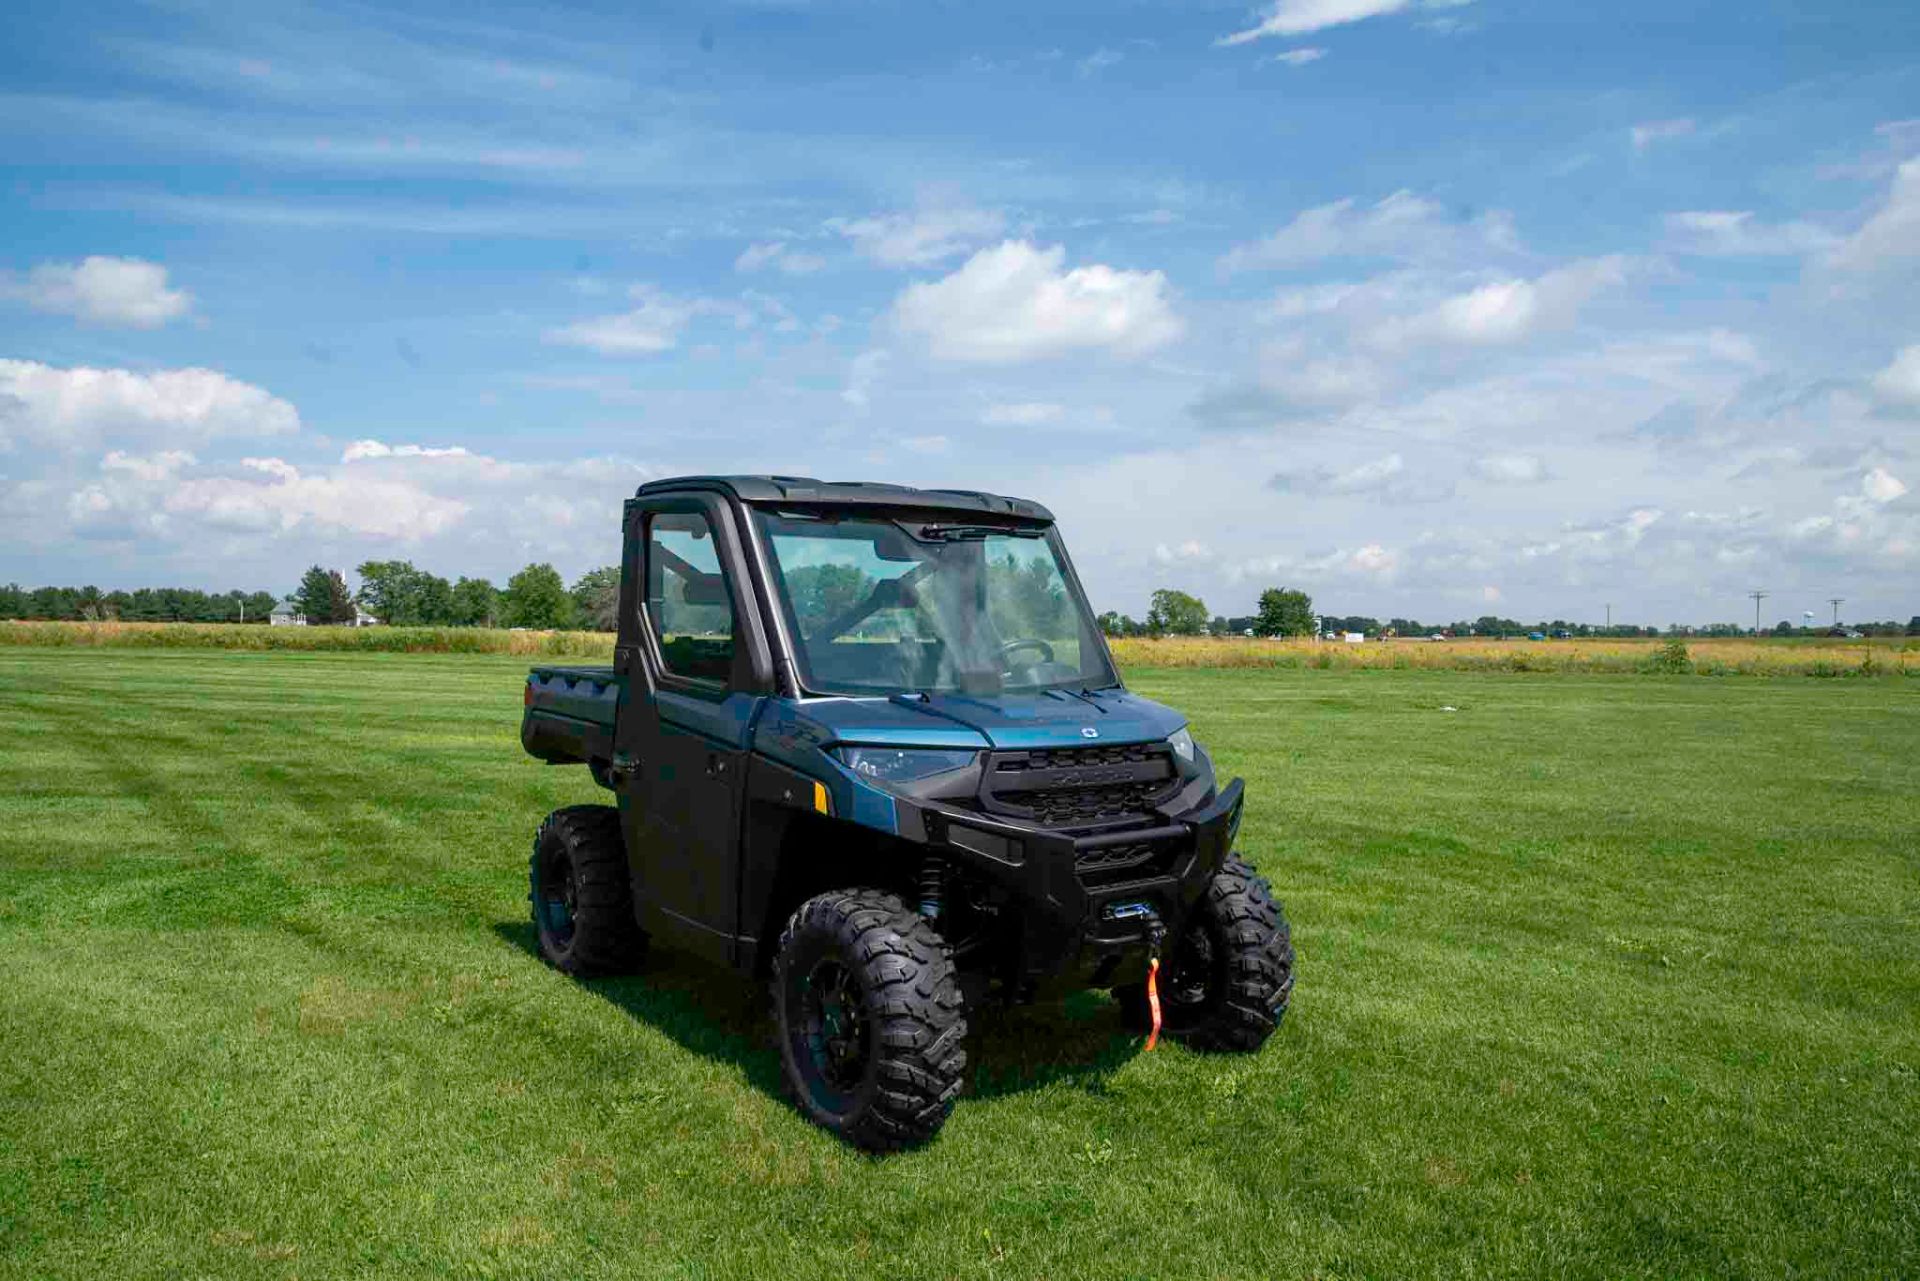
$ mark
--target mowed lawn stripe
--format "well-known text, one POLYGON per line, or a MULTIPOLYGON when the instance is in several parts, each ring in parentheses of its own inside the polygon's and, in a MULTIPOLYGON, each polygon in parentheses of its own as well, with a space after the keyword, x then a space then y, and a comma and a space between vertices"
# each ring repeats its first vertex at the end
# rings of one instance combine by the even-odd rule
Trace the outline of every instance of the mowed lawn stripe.
POLYGON ((781 1104, 759 992, 669 953, 638 977, 578 986, 547 971, 528 951, 524 867, 533 825, 555 805, 599 799, 583 771, 542 768, 517 747, 520 659, 488 656, 11 650, 0 663, 0 1276, 515 1276, 1832 1275, 1913 1271, 1917 1258, 1920 702, 1911 683, 1398 672, 1137 671, 1133 686, 1191 711, 1196 735, 1251 788, 1244 846, 1289 902, 1303 964, 1295 1009, 1269 1049, 1249 1059, 1138 1051, 1104 998, 975 1015, 972 1092, 930 1150, 880 1162, 847 1153, 781 1104))

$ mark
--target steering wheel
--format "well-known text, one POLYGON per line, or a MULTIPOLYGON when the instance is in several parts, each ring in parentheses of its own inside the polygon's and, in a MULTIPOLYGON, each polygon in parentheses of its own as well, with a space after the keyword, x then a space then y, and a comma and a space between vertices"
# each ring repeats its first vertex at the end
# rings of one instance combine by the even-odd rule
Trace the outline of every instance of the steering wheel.
POLYGON ((1012 655, 1027 649, 1037 650, 1041 655, 1044 662, 1051 663, 1055 661, 1055 654, 1053 648, 1047 641, 1036 638, 1025 638, 1004 643, 1000 649, 1000 657, 1010 671, 1014 665, 1011 661, 1012 655))

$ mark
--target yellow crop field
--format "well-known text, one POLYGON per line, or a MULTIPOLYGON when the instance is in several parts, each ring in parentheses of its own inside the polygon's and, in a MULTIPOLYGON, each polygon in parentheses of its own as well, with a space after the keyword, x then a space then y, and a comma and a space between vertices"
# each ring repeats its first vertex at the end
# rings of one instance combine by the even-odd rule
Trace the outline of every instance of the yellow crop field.
POLYGON ((1168 637, 1116 639, 1110 645, 1123 667, 1299 667, 1344 670, 1399 669, 1629 673, 1697 673, 1711 675, 1920 675, 1920 640, 1896 638, 1867 640, 1731 639, 1686 639, 1679 647, 1666 640, 1569 640, 1537 641, 1486 639, 1376 641, 1358 644, 1301 639, 1168 637))
MULTIPOLYGON (((1682 647, 1665 640, 1399 640, 1358 644, 1300 639, 1169 637, 1115 639, 1110 645, 1122 668, 1292 668, 1346 670, 1402 669, 1529 672, 1843 676, 1920 675, 1920 639, 1687 639, 1682 647)), ((487 653, 603 661, 611 657, 614 637, 606 633, 525 631, 473 628, 328 627, 100 622, 0 622, 0 646, 403 652, 487 653)))

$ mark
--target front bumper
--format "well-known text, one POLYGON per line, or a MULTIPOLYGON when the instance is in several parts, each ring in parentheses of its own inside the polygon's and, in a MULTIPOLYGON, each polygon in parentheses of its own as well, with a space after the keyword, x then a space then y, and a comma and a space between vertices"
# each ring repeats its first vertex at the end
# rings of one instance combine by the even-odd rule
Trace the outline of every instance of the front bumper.
POLYGON ((1176 937, 1198 897, 1228 855, 1239 825, 1244 797, 1243 781, 1235 779, 1190 811, 1160 814, 1154 827, 1081 836, 1008 822, 993 816, 932 801, 898 801, 899 835, 917 841, 1004 889, 1020 910, 1024 977, 1070 986, 1104 986, 1143 977, 1146 951, 1155 922, 1176 937))

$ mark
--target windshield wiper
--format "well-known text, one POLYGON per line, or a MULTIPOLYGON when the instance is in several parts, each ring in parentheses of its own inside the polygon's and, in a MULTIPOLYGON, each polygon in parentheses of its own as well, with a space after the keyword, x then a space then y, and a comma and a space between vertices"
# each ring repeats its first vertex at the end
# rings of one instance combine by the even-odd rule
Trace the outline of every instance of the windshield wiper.
POLYGON ((952 524, 948 525, 925 525, 919 530, 918 536, 922 541, 943 542, 970 540, 983 540, 990 537, 999 536, 1035 539, 1044 537, 1045 529, 1013 526, 952 524))
POLYGON ((1077 689, 1067 686, 1052 687, 1055 692, 1077 698, 1091 706, 1103 714, 1107 714, 1109 710, 1101 704, 1099 700, 1093 696, 1092 691, 1085 688, 1077 689))

